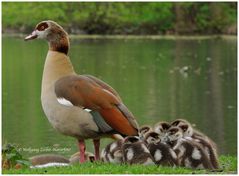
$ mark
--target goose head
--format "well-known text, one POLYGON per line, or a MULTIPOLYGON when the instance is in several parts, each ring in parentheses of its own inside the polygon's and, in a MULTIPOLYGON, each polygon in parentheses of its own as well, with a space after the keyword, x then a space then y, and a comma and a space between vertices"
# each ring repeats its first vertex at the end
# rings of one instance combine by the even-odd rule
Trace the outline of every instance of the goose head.
POLYGON ((44 39, 48 41, 50 50, 55 51, 61 52, 67 54, 69 46, 69 42, 68 35, 64 29, 58 24, 56 22, 49 20, 45 20, 47 21, 43 21, 37 24, 32 33, 25 37, 25 41, 36 39, 44 39))
POLYGON ((35 28, 31 34, 25 37, 25 40, 41 39, 45 39, 49 41, 55 39, 53 38, 61 37, 59 36, 63 34, 62 33, 66 35, 67 34, 61 26, 55 22, 50 20, 46 20, 48 21, 43 21, 37 24, 35 28))

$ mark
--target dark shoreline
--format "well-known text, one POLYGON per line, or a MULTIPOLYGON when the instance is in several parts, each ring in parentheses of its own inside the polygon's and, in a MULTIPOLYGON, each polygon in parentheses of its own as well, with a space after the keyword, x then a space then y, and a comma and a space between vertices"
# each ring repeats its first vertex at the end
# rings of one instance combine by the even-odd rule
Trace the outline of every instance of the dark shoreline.
MULTIPOLYGON (((183 40, 195 40, 216 39, 226 39, 237 40, 237 35, 93 35, 95 34, 91 35, 86 34, 72 35, 70 33, 70 38, 74 40, 75 39, 147 39, 156 40, 161 39, 174 40, 178 39, 183 40)), ((23 38, 28 34, 8 33, 2 33, 2 37, 10 37, 23 38)))

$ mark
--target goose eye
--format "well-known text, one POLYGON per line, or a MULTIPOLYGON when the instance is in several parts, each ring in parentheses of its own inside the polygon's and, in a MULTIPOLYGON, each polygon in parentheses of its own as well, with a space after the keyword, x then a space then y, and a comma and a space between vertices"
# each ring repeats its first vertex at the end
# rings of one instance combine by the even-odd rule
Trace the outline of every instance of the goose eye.
POLYGON ((41 24, 37 26, 37 29, 40 31, 42 31, 46 29, 47 27, 48 29, 48 24, 46 23, 41 23, 41 24))

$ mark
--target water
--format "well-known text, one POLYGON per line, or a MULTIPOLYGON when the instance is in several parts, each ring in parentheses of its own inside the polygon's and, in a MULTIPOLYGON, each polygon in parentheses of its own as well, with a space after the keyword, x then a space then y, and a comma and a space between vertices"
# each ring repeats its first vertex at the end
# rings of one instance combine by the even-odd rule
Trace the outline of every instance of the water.
MULTIPOLYGON (((171 121, 177 118, 184 118, 195 124, 203 132, 212 138, 218 144, 219 154, 225 154, 236 155, 237 149, 237 48, 236 39, 175 40, 155 40, 134 39, 130 40, 73 40, 71 43, 70 56, 76 71, 81 74, 91 74, 105 81, 118 91, 124 102, 137 118, 140 125, 147 124, 151 125, 159 121, 171 121)), ((21 39, 17 38, 4 37, 2 41, 3 46, 2 51, 2 105, 3 143, 7 142, 16 144, 24 155, 31 156, 41 153, 58 153, 68 156, 77 151, 76 139, 59 134, 52 128, 42 110, 40 100, 41 79, 44 62, 48 47, 45 41, 39 41, 25 42, 21 39)), ((87 150, 93 151, 92 142, 87 141, 87 150)), ((102 147, 109 143, 112 139, 102 139, 102 147)))

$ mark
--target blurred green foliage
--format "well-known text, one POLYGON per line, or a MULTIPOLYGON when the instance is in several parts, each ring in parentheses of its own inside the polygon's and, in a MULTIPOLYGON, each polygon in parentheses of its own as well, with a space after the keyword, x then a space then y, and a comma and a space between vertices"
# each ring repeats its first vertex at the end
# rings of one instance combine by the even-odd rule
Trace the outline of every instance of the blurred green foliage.
POLYGON ((16 147, 11 144, 7 143, 9 144, 4 144, 3 148, 2 149, 2 166, 4 169, 8 169, 13 168, 19 169, 23 166, 29 166, 30 164, 30 162, 26 159, 18 152, 16 147), (19 164, 21 165, 18 165, 19 164))
POLYGON ((226 33, 232 25, 236 28, 237 14, 237 2, 186 2, 182 3, 168 2, 2 2, 2 16, 3 32, 7 29, 12 29, 17 32, 28 32, 39 22, 43 20, 50 19, 58 22, 71 33, 105 34, 150 34, 181 33, 185 34, 190 33, 205 33, 226 33))

